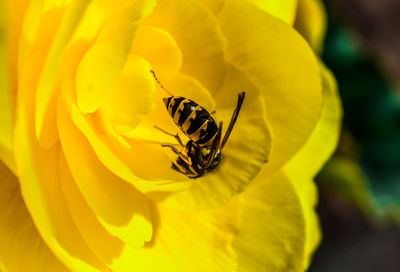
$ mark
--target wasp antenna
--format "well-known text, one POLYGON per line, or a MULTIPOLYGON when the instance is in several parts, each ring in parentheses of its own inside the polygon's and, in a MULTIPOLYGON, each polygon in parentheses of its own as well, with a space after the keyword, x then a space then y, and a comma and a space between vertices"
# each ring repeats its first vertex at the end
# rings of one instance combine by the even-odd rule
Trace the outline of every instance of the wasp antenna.
POLYGON ((160 87, 167 93, 171 96, 175 96, 173 94, 166 89, 157 77, 154 71, 152 70, 149 71, 152 73, 152 74, 154 78, 160 87))
POLYGON ((244 98, 245 98, 245 93, 244 91, 238 94, 238 98, 237 105, 232 116, 227 130, 221 142, 220 146, 220 150, 221 152, 228 139, 235 124, 242 106, 244 98))

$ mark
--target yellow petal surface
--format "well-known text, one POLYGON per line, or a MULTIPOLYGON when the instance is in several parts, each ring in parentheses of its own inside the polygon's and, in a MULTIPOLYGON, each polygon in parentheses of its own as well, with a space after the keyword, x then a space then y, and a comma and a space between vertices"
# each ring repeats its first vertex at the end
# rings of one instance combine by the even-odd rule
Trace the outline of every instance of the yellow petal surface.
MULTIPOLYGON (((155 240, 166 246, 167 252, 178 266, 180 271, 187 271, 189 267, 191 271, 272 271, 280 272, 303 271, 303 256, 305 237, 305 229, 303 213, 299 197, 288 176, 279 171, 270 176, 265 172, 260 174, 256 179, 256 183, 249 187, 243 194, 228 205, 205 211, 177 211, 159 205, 160 217, 160 227, 155 240), (182 254, 177 252, 188 252, 188 254, 182 254), (231 240, 227 246, 227 239, 231 240), (209 247, 211 240, 213 246, 209 247), (189 244, 190 250, 186 249, 189 244)), ((153 249, 159 248, 157 242, 153 249)))
POLYGON ((57 145, 48 150, 41 149, 36 139, 34 128, 34 117, 32 114, 32 109, 34 105, 34 91, 37 85, 38 77, 36 71, 40 70, 44 62, 44 56, 39 53, 33 55, 25 64, 24 68, 21 72, 19 90, 20 94, 17 109, 17 118, 15 128, 14 141, 15 157, 17 168, 17 172, 20 182, 22 195, 29 211, 42 237, 57 257, 61 259, 71 270, 83 270, 94 271, 97 269, 103 270, 104 266, 91 251, 83 240, 72 219, 67 209, 64 197, 59 184, 59 169, 57 164, 59 149, 57 145))
POLYGON ((305 239, 305 225, 302 208, 300 202, 299 197, 290 180, 283 172, 279 171, 267 177, 266 172, 261 172, 259 176, 256 178, 256 182, 245 191, 242 196, 242 213, 241 224, 236 239, 234 240, 233 247, 237 255, 238 267, 237 271, 263 271, 286 272, 294 272, 303 271, 303 255, 305 239))
POLYGON ((18 181, 14 174, 0 161, 0 215, 0 269, 5 272, 10 271, 68 271, 66 267, 57 259, 42 239, 39 234, 25 205, 20 192, 18 181))
POLYGON ((216 96, 216 112, 215 117, 218 122, 222 121, 224 126, 223 136, 228 125, 237 101, 237 95, 241 90, 246 90, 246 95, 239 116, 225 147, 222 152, 221 163, 212 171, 197 179, 193 180, 191 187, 186 191, 171 194, 167 196, 164 194, 161 196, 166 197, 163 201, 164 204, 178 209, 206 209, 219 206, 227 203, 244 190, 252 181, 268 160, 269 153, 271 149, 271 135, 269 129, 268 122, 266 118, 267 114, 262 96, 245 75, 233 67, 228 70, 226 81, 216 96))
MULTIPOLYGON (((152 235, 152 227, 150 215, 150 204, 146 198, 142 195, 131 185, 118 177, 108 170, 98 159, 85 138, 74 125, 68 115, 62 102, 58 105, 59 113, 58 111, 60 139, 68 165, 73 176, 77 186, 106 229, 112 234, 134 247, 142 246, 144 242, 150 240, 152 235)), ((67 175, 66 169, 64 167, 62 175, 67 175)))
POLYGON ((56 107, 55 109, 56 101, 55 97, 57 89, 55 83, 60 60, 66 45, 69 41, 75 28, 84 12, 89 1, 88 0, 82 1, 76 0, 63 9, 66 10, 56 15, 62 18, 54 18, 54 20, 60 20, 59 24, 51 21, 45 23, 54 26, 52 27, 49 34, 45 28, 43 31, 39 28, 36 39, 40 42, 42 35, 53 35, 55 36, 50 46, 47 58, 44 64, 38 84, 36 96, 36 115, 35 124, 36 134, 39 142, 44 148, 48 148, 58 141, 58 137, 56 123, 56 107))
POLYGON ((113 236, 104 228, 99 219, 87 202, 77 186, 75 181, 71 174, 68 166, 63 154, 60 157, 60 169, 62 169, 61 184, 72 217, 83 237, 96 255, 106 264, 110 264, 114 258, 120 254, 124 244, 121 240, 113 236))
POLYGON ((217 14, 218 14, 220 10, 221 10, 223 6, 226 1, 227 0, 195 0, 198 2, 212 12, 212 13, 217 14))
POLYGON ((289 26, 270 15, 242 1, 231 0, 227 3, 218 15, 221 28, 228 42, 226 57, 227 61, 244 73, 261 93, 265 101, 268 112, 268 117, 274 137, 273 147, 267 167, 270 171, 278 168, 292 157, 304 144, 314 128, 320 114, 322 103, 322 91, 318 64, 312 51, 300 35, 289 26))
POLYGON ((173 37, 167 32, 161 29, 147 26, 144 26, 139 28, 135 36, 132 48, 132 53, 142 56, 152 65, 152 69, 157 72, 158 76, 170 77, 175 75, 181 67, 182 61, 182 54, 173 37))
POLYGON ((318 53, 322 53, 323 45, 326 29, 327 21, 325 8, 323 2, 320 0, 299 0, 295 24, 294 25, 295 27, 309 43, 313 50, 318 53))
POLYGON ((121 133, 128 131, 136 127, 144 117, 152 108, 153 95, 155 90, 155 83, 150 71, 151 67, 148 62, 138 55, 130 55, 123 70, 121 75, 106 99, 102 104, 99 110, 104 122, 109 123, 113 128, 121 133))
MULTIPOLYGON (((37 227, 41 235, 56 256, 62 260, 66 266, 73 270, 84 270, 90 271, 105 270, 104 266, 92 252, 81 236, 70 216, 59 184, 57 173, 58 169, 55 164, 57 150, 52 150, 40 155, 42 165, 41 169, 31 161, 28 163, 23 159, 16 157, 18 172, 20 178, 22 194, 37 227), (54 171, 47 171, 51 168, 54 171)), ((16 136, 16 144, 15 149, 22 152, 26 156, 32 156, 23 140, 16 136)), ((22 131, 28 134, 28 132, 18 127, 26 124, 22 123, 17 123, 16 132, 22 131)), ((38 150, 34 150, 37 156, 38 150)), ((33 138, 34 134, 29 136, 33 138)))
POLYGON ((134 35, 137 30, 140 23, 152 10, 155 1, 137 1, 128 5, 118 12, 116 12, 112 15, 104 26, 98 38, 95 43, 86 54, 79 65, 76 77, 77 96, 79 108, 85 113, 94 112, 99 108, 111 88, 115 83, 125 63, 131 48, 134 35))
POLYGON ((181 72, 192 76, 198 80, 212 93, 220 88, 223 82, 225 71, 225 62, 223 56, 223 52, 226 45, 223 37, 219 29, 218 24, 213 14, 199 3, 193 0, 182 1, 178 0, 160 0, 154 11, 144 22, 144 24, 166 30, 174 38, 182 53, 182 67, 181 72))
POLYGON ((307 178, 313 178, 318 173, 337 147, 337 145, 341 128, 342 110, 341 103, 337 88, 336 81, 332 73, 321 62, 321 75, 323 80, 324 94, 324 103, 322 112, 317 124, 308 141, 296 155, 285 165, 285 169, 307 178))
POLYGON ((318 216, 315 210, 317 204, 318 190, 316 185, 312 179, 307 179, 301 176, 296 176, 292 173, 288 171, 285 171, 291 178, 293 185, 299 196, 301 204, 303 210, 303 214, 305 222, 305 247, 303 253, 304 257, 303 262, 304 269, 306 270, 309 266, 311 262, 314 251, 316 250, 321 241, 322 235, 319 222, 318 216))
POLYGON ((0 7, 0 158, 8 164, 11 168, 13 164, 12 151, 12 140, 13 118, 13 110, 12 99, 9 80, 10 76, 10 73, 8 65, 6 52, 9 38, 5 28, 6 22, 6 13, 5 8, 2 4, 0 7))
POLYGON ((229 246, 237 231, 238 218, 240 209, 238 201, 220 209, 203 212, 183 212, 159 206, 154 214, 155 222, 155 238, 142 249, 134 249, 127 247, 108 233, 97 220, 95 214, 86 202, 72 180, 65 180, 64 187, 68 193, 69 205, 75 220, 84 237, 92 248, 109 267, 116 271, 185 271, 189 270, 194 271, 232 271, 235 266, 234 254, 229 246))
POLYGON ((248 0, 256 6, 265 11, 287 23, 291 25, 292 25, 295 19, 296 12, 298 3, 298 0, 248 0))
POLYGON ((312 180, 313 178, 332 154, 336 148, 340 132, 341 125, 342 111, 339 97, 335 80, 331 72, 321 63, 321 73, 323 81, 324 91, 324 105, 321 116, 314 131, 307 142, 299 152, 286 164, 284 168, 287 174, 293 179, 293 183, 300 196, 306 221, 306 244, 304 265, 306 269, 310 261, 311 255, 320 241, 321 237, 318 220, 314 210, 317 200, 316 187, 312 180))
POLYGON ((240 204, 237 200, 228 205, 216 209, 204 211, 179 211, 162 206, 158 206, 159 210, 159 227, 154 246, 155 248, 162 247, 171 260, 178 267, 178 271, 233 271, 236 267, 235 258, 235 254, 231 247, 231 243, 238 231, 238 227, 240 214, 240 204))
POLYGON ((18 51, 18 69, 22 68, 26 62, 28 63, 33 52, 40 49, 43 53, 48 51, 54 38, 58 26, 59 26, 62 15, 65 10, 65 1, 50 1, 40 0, 38 1, 29 1, 28 7, 23 21, 18 51))
POLYGON ((240 203, 237 201, 218 209, 205 211, 179 211, 162 206, 158 206, 157 226, 154 240, 150 243, 140 250, 128 252, 114 263, 115 267, 121 267, 121 271, 130 271, 126 262, 125 256, 131 256, 131 260, 135 260, 133 266, 139 271, 171 271, 169 272, 188 271, 200 272, 207 271, 234 271, 236 267, 235 254, 231 247, 232 240, 238 231, 239 218, 240 214, 240 203))
POLYGON ((0 157, 13 172, 15 173, 16 168, 13 156, 12 138, 15 114, 15 101, 17 93, 17 59, 18 43, 20 38, 23 18, 29 3, 26 1, 2 1, 0 4, 0 85, 0 157))
MULTIPOLYGON (((15 103, 17 88, 17 72, 18 50, 18 45, 20 41, 22 25, 25 14, 29 4, 29 0, 23 0, 19 1, 7 0, 9 1, 4 1, 0 4, 1 16, 2 32, 4 31, 1 42, 2 50, 1 54, 5 54, 3 59, 5 67, 4 74, 2 71, 2 77, 7 75, 7 79, 1 80, 2 84, 8 84, 7 88, 2 88, 0 92, 2 97, 0 99, 1 103, 12 102, 11 106, 14 107, 15 103), (5 91, 9 92, 4 94, 5 91)), ((11 124, 7 120, 3 120, 0 124, 6 127, 11 124)), ((11 109, 11 117, 14 118, 15 111, 11 109)), ((6 106, 2 104, 0 108, 6 110, 6 106)), ((10 131, 6 129, 5 131, 10 131)))
MULTIPOLYGON (((93 209, 90 207, 67 169, 63 176, 62 183, 63 189, 66 193, 66 197, 71 214, 77 226, 85 240, 98 257, 114 271, 134 271, 138 270, 143 271, 175 271, 176 269, 164 250, 160 247, 156 248, 147 246, 143 249, 133 248, 124 243, 119 239, 111 235, 99 220, 93 209)), ((67 168, 65 159, 61 159, 61 168, 67 168)), ((157 218, 156 211, 154 211, 154 218, 157 218)))
MULTIPOLYGON (((251 3, 260 9, 271 14, 272 15, 289 24, 292 25, 295 19, 296 12, 298 3, 298 0, 245 0, 251 3)), ((196 0, 200 3, 206 7, 210 10, 215 14, 218 14, 223 7, 224 4, 231 0, 196 0)))

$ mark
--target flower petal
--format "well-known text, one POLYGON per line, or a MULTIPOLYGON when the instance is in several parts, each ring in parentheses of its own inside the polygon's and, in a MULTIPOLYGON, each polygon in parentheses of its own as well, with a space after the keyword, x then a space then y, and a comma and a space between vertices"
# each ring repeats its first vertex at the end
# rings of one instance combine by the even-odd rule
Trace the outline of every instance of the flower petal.
MULTIPOLYGON (((267 12, 274 16, 291 25, 292 25, 294 21, 298 3, 299 0, 246 0, 249 2, 266 12, 267 12)), ((221 10, 226 2, 231 0, 195 0, 203 5, 213 12, 214 14, 218 14, 221 10)))
POLYGON ((42 1, 29 1, 28 7, 23 21, 20 40, 18 47, 18 69, 22 69, 26 63, 29 64, 32 53, 38 50, 42 51, 42 53, 48 52, 55 35, 67 3, 64 1, 48 1, 44 0, 42 1))
MULTIPOLYGON (((150 202, 132 186, 109 171, 99 160, 84 137, 72 122, 62 102, 58 104, 58 123, 61 143, 69 168, 77 186, 84 197, 96 214, 103 225, 111 234, 116 236, 133 247, 139 247, 143 246, 144 242, 150 240, 152 236, 152 225, 150 215, 150 202)), ((67 169, 63 168, 62 175, 68 175, 67 169)))
POLYGON ((66 197, 71 214, 84 239, 99 258, 111 269, 115 271, 125 271, 137 269, 137 265, 134 254, 132 254, 133 249, 118 238, 112 235, 102 224, 99 220, 99 218, 88 204, 76 184, 69 170, 65 158, 61 158, 61 167, 63 170, 62 183, 63 189, 66 193, 66 197))
POLYGON ((160 195, 150 195, 154 199, 160 201, 165 205, 184 210, 214 208, 229 202, 240 193, 244 191, 253 180, 268 160, 268 157, 271 150, 271 135, 266 117, 267 115, 264 102, 262 96, 243 73, 232 67, 228 71, 224 84, 215 97, 217 102, 216 114, 215 117, 218 122, 222 121, 225 127, 223 131, 223 135, 229 123, 236 104, 237 94, 242 90, 246 90, 246 94, 241 111, 227 143, 223 150, 221 160, 221 164, 212 171, 193 181, 191 187, 186 191, 174 193, 168 195, 162 194, 162 200, 156 197, 160 195))
POLYGON ((238 234, 233 244, 233 248, 237 254, 238 264, 238 271, 272 271, 276 272, 303 271, 303 255, 305 239, 305 226, 302 208, 297 194, 289 178, 282 171, 277 171, 270 176, 265 172, 261 172, 253 185, 248 188, 242 195, 242 214, 241 223, 238 234))
POLYGON ((49 148, 58 141, 58 138, 56 122, 56 109, 55 107, 56 101, 55 97, 57 89, 55 84, 57 77, 61 57, 64 51, 64 48, 71 38, 75 28, 84 12, 90 0, 81 1, 75 0, 65 7, 61 7, 60 9, 66 9, 65 11, 61 11, 56 17, 53 17, 53 21, 45 22, 50 25, 54 24, 52 29, 53 33, 40 33, 35 39, 40 40, 42 35, 55 35, 54 39, 49 42, 51 45, 39 79, 36 96, 36 114, 35 125, 36 133, 39 143, 45 148, 49 148))
POLYGON ((294 181, 293 183, 300 197, 306 221, 306 243, 304 265, 306 269, 310 262, 310 258, 320 241, 321 237, 317 215, 314 210, 317 200, 316 187, 312 179, 317 174, 336 148, 340 132, 342 113, 340 101, 335 80, 331 72, 321 63, 321 72, 323 80, 325 101, 320 119, 317 125, 306 144, 300 150, 284 167, 285 171, 294 181))
POLYGON ((0 117, 0 158, 4 160, 6 159, 7 164, 10 165, 12 161, 12 136, 13 120, 12 122, 13 115, 11 95, 11 91, 8 82, 10 77, 9 72, 6 52, 7 48, 8 38, 8 34, 5 27, 6 23, 6 13, 5 9, 2 4, 0 7, 0 110, 1 108, 0 117))
POLYGON ((36 139, 34 128, 34 115, 32 115, 32 109, 34 106, 34 91, 37 84, 38 74, 31 71, 39 71, 44 62, 44 56, 38 52, 29 59, 25 64, 19 83, 19 100, 17 106, 17 117, 14 135, 14 146, 17 171, 21 186, 21 191, 26 204, 39 231, 45 241, 58 258, 62 260, 71 270, 83 270, 94 271, 97 269, 104 269, 104 266, 91 251, 83 240, 79 232, 73 222, 67 209, 64 197, 59 184, 59 169, 57 164, 59 151, 59 145, 47 150, 41 149, 36 139))
POLYGON ((218 15, 221 28, 228 42, 226 57, 227 61, 244 73, 263 95, 268 111, 268 117, 274 137, 274 144, 267 168, 271 171, 278 168, 297 152, 306 141, 314 128, 320 114, 322 103, 322 94, 318 63, 313 53, 305 41, 288 25, 242 1, 232 0, 227 3, 218 15))
POLYGON ((312 179, 306 179, 301 176, 296 176, 292 173, 288 171, 283 171, 291 178, 293 185, 299 196, 299 197, 303 211, 303 213, 305 224, 305 240, 303 265, 305 270, 307 270, 311 262, 312 256, 318 245, 320 244, 322 235, 319 222, 318 216, 315 210, 317 203, 318 190, 316 185, 312 179))
POLYGON ((14 174, 9 170, 0 162, 0 231, 0 269, 3 271, 68 271, 66 267, 57 259, 42 239, 39 234, 25 205, 20 192, 18 181, 14 174))
POLYGON ((248 0, 252 3, 261 9, 289 24, 292 25, 295 19, 296 12, 299 0, 248 0))
MULTIPOLYGON (((1 39, 4 39, 1 36, 3 33, 0 32, 0 108, 1 109, 0 116, 0 159, 4 161, 7 165, 7 166, 15 171, 15 165, 13 157, 12 144, 13 114, 10 91, 7 83, 8 77, 6 65, 4 53, 5 53, 5 49, 2 45, 1 39)), ((3 17, 0 13, 1 19, 3 17)), ((0 29, 2 29, 1 25, 0 29)))
POLYGON ((131 50, 132 42, 134 35, 138 28, 139 24, 151 11, 156 1, 148 1, 140 0, 125 6, 119 12, 115 12, 108 20, 106 25, 102 29, 95 43, 86 54, 79 65, 77 70, 76 81, 78 105, 80 110, 85 113, 91 113, 97 110, 100 106, 111 88, 117 79, 126 61, 127 57, 131 50))
POLYGON ((88 204, 76 184, 68 170, 65 158, 61 160, 61 167, 67 170, 63 176, 62 183, 63 189, 66 193, 66 198, 72 215, 77 226, 85 240, 95 253, 108 267, 114 271, 168 271, 175 271, 170 267, 175 267, 166 256, 165 252, 160 249, 148 248, 147 247, 140 249, 134 248, 124 243, 118 238, 113 236, 105 229, 92 209, 88 204))
POLYGON ((208 10, 194 0, 188 0, 184 1, 176 0, 160 0, 153 12, 144 22, 145 25, 153 26, 165 30, 174 38, 182 53, 182 67, 181 72, 192 76, 198 80, 212 93, 217 90, 222 85, 225 73, 225 62, 223 58, 223 52, 227 43, 219 29, 215 16, 208 10))
POLYGON ((332 73, 321 63, 321 75, 323 80, 324 94, 324 103, 321 115, 315 128, 307 142, 293 158, 285 165, 285 169, 290 172, 295 176, 299 176, 307 178, 313 178, 320 171, 324 164, 336 149, 341 129, 342 109, 340 100, 335 79, 332 73))
POLYGON ((321 0, 299 0, 295 24, 294 25, 295 27, 309 43, 313 50, 318 53, 322 53, 324 39, 326 30, 327 22, 326 13, 324 5, 321 0))
POLYGON ((100 107, 99 111, 103 121, 109 123, 112 127, 114 129, 121 133, 128 131, 136 127, 144 117, 144 116, 150 112, 152 105, 154 92, 156 88, 154 80, 150 72, 151 67, 149 63, 141 57, 136 55, 131 54, 128 58, 125 66, 120 76, 105 100, 100 107))
POLYGON ((157 74, 167 77, 173 76, 180 70, 182 62, 182 54, 180 50, 172 36, 164 30, 158 28, 143 26, 138 29, 132 47, 132 53, 142 56, 153 66, 153 70, 157 71, 157 74))
POLYGON ((163 271, 174 272, 191 270, 195 272, 210 271, 234 271, 236 268, 235 254, 231 247, 232 240, 238 231, 239 218, 240 214, 240 203, 236 201, 219 209, 204 211, 179 211, 162 206, 158 206, 157 227, 156 237, 152 242, 142 249, 134 251, 127 252, 126 256, 131 256, 131 260, 135 260, 132 266, 136 269, 129 268, 129 259, 117 259, 114 267, 119 267, 123 271, 163 271))
POLYGON ((240 211, 240 204, 237 200, 228 205, 217 209, 204 211, 180 211, 159 205, 159 223, 160 223, 155 242, 155 247, 161 246, 169 257, 177 266, 179 271, 186 271, 190 267, 190 271, 232 271, 236 269, 235 253, 232 251, 231 244, 238 230, 240 211))
POLYGON ((189 267, 195 271, 232 271, 235 265, 233 251, 228 247, 237 230, 239 207, 237 202, 223 208, 214 211, 198 212, 182 212, 159 206, 155 217, 157 222, 154 240, 141 249, 134 249, 125 246, 106 231, 101 225, 72 180, 65 180, 64 184, 67 194, 72 213, 84 237, 104 262, 108 264, 110 268, 116 271, 131 271, 135 270, 144 271, 184 271, 189 267), (182 254, 182 252, 188 252, 191 247, 193 254, 182 254))
POLYGON ((0 159, 3 160, 10 169, 15 172, 15 162, 13 156, 13 144, 12 142, 15 113, 14 109, 17 89, 17 53, 22 23, 22 19, 26 11, 28 5, 27 1, 2 1, 0 4, 0 110, 0 159))

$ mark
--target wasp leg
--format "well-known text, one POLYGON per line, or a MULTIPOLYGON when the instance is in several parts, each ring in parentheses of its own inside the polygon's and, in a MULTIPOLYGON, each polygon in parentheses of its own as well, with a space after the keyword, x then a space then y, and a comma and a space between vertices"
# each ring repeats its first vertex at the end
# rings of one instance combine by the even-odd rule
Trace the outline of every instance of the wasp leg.
POLYGON ((171 168, 176 171, 182 174, 187 175, 187 172, 182 171, 175 163, 172 163, 171 168))
POLYGON ((176 154, 184 161, 186 162, 184 163, 190 164, 189 158, 183 153, 178 150, 175 146, 169 145, 162 145, 162 147, 167 147, 169 148, 176 154))
POLYGON ((187 163, 179 157, 175 163, 172 163, 172 164, 171 168, 176 171, 185 175, 190 178, 193 178, 198 176, 198 173, 192 171, 187 163))
POLYGON ((216 113, 216 110, 214 110, 210 113, 211 115, 216 113))
POLYGON ((215 138, 212 143, 211 147, 210 148, 210 152, 208 156, 207 160, 204 166, 204 169, 208 169, 211 165, 214 159, 215 155, 218 151, 220 146, 221 141, 222 127, 222 122, 220 122, 219 125, 218 131, 215 138))
POLYGON ((154 126, 154 128, 155 128, 166 134, 175 138, 182 147, 184 146, 184 145, 178 134, 173 134, 168 132, 157 126, 154 126))

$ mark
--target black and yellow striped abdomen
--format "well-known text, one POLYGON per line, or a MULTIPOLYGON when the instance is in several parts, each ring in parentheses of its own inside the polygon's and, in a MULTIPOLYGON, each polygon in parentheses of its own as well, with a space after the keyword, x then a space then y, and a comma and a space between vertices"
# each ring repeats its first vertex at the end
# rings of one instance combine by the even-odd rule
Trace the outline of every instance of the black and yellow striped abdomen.
POLYGON ((211 145, 212 141, 215 137, 218 131, 218 127, 215 121, 209 112, 195 102, 189 99, 183 97, 177 96, 174 96, 163 99, 169 114, 173 119, 175 123, 190 139, 196 143, 201 146, 207 146, 211 145))

